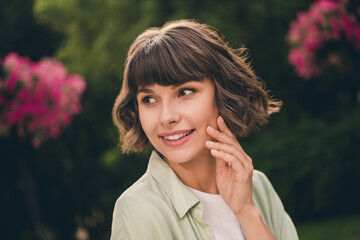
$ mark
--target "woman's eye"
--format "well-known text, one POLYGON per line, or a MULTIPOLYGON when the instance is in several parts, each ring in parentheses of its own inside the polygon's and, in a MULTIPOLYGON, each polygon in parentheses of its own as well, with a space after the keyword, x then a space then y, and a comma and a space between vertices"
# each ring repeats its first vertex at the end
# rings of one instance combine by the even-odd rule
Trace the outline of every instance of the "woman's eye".
POLYGON ((184 89, 180 90, 178 95, 181 96, 185 96, 193 93, 196 91, 193 89, 184 89))
POLYGON ((143 98, 142 101, 144 104, 151 104, 156 102, 156 99, 155 98, 150 96, 147 96, 143 98))

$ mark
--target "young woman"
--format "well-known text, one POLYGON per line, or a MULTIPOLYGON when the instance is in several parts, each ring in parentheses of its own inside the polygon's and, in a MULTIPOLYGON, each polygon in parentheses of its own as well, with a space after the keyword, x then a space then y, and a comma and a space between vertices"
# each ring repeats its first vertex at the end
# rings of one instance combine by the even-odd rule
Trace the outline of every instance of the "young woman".
POLYGON ((160 28, 151 28, 140 35, 131 46, 127 57, 122 88, 113 108, 113 119, 120 131, 123 152, 141 151, 149 146, 153 148, 146 173, 119 197, 114 208, 111 239, 182 239, 186 240, 195 239, 282 239, 287 240, 298 239, 294 225, 284 209, 280 199, 264 174, 253 169, 252 159, 246 154, 235 136, 244 136, 254 128, 265 123, 269 115, 279 110, 280 102, 270 99, 263 86, 246 62, 241 52, 231 49, 210 26, 193 21, 182 20, 169 23, 160 28))

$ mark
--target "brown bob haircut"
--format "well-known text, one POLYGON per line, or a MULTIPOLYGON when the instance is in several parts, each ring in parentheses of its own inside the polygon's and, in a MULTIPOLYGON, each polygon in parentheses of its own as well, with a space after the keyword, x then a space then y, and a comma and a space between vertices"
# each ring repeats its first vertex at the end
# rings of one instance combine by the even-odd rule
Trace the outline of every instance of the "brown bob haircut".
POLYGON ((230 130, 237 136, 245 136, 253 129, 267 122, 268 116, 272 113, 279 111, 282 102, 272 100, 265 89, 263 84, 248 65, 244 47, 236 50, 228 46, 212 27, 190 20, 182 20, 168 23, 160 28, 151 28, 139 35, 129 49, 125 65, 124 75, 122 87, 113 107, 113 119, 120 132, 120 140, 123 152, 136 152, 144 150, 150 143, 142 129, 139 117, 136 96, 137 90, 141 87, 145 87, 157 84, 164 86, 174 85, 178 86, 189 81, 201 81, 206 78, 212 79, 215 86, 215 97, 219 115, 223 117, 230 130))

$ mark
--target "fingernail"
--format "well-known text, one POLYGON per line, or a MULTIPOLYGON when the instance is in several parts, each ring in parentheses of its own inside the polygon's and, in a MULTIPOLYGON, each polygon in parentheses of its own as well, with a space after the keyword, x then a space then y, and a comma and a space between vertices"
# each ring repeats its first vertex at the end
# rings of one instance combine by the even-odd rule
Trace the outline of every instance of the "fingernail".
POLYGON ((224 119, 220 116, 219 115, 220 121, 224 122, 224 119))
POLYGON ((213 146, 214 144, 214 142, 210 141, 206 141, 206 144, 209 146, 213 146))
POLYGON ((214 132, 216 130, 214 128, 209 125, 208 128, 209 131, 214 132))
POLYGON ((209 150, 212 151, 210 152, 215 154, 219 152, 218 151, 214 149, 209 150))

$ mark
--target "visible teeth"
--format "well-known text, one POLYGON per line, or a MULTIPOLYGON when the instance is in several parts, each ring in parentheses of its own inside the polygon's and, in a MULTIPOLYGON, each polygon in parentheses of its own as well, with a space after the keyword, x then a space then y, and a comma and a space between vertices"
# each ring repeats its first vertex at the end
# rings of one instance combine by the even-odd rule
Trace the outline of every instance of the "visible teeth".
POLYGON ((171 140, 171 141, 180 139, 181 138, 190 134, 192 132, 190 131, 186 133, 176 134, 174 135, 164 136, 165 141, 166 140, 171 140))

